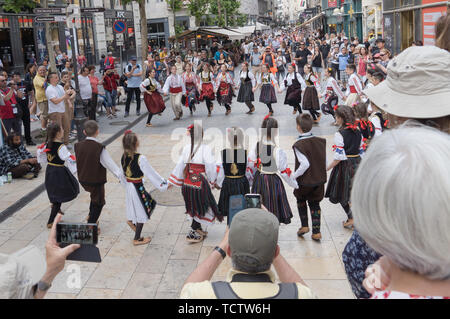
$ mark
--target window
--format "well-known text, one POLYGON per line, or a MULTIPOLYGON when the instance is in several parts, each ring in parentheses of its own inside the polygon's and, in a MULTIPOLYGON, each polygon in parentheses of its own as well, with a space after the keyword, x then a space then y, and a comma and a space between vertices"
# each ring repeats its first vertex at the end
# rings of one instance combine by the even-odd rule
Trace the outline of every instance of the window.
POLYGON ((151 23, 149 24, 148 25, 148 32, 149 34, 156 33, 164 33, 165 31, 164 27, 164 23, 151 23))

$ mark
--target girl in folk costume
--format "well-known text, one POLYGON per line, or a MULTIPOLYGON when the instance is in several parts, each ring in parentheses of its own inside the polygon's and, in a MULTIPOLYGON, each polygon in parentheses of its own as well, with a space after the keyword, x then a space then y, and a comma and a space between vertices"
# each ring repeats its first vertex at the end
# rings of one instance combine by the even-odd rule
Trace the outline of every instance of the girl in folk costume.
POLYGON ((205 100, 208 111, 208 117, 210 117, 213 109, 213 105, 212 101, 215 99, 214 88, 214 76, 212 71, 212 67, 207 63, 203 63, 202 70, 200 74, 200 96, 199 100, 201 101, 205 100))
POLYGON ((345 71, 349 77, 348 80, 347 88, 346 93, 346 105, 351 106, 356 102, 357 104, 359 99, 360 101, 360 96, 362 92, 362 85, 361 81, 356 73, 356 68, 354 64, 348 64, 345 71))
POLYGON ((156 202, 145 189, 143 181, 145 176, 159 191, 165 191, 168 186, 167 181, 160 176, 152 167, 144 155, 137 153, 139 142, 136 134, 127 129, 122 139, 124 153, 121 159, 121 163, 124 174, 124 179, 121 183, 126 188, 126 205, 127 223, 135 233, 133 242, 134 246, 148 244, 151 240, 150 236, 145 238, 141 237, 141 233, 145 222, 148 221, 156 206, 156 202))
POLYGON ((181 99, 184 94, 185 96, 186 90, 181 76, 177 74, 177 68, 173 65, 170 70, 171 70, 170 76, 166 80, 163 89, 164 95, 166 96, 170 93, 170 99, 175 117, 173 120, 178 120, 182 117, 183 113, 181 106, 181 99))
POLYGON ((336 120, 340 127, 339 131, 335 133, 333 149, 334 149, 334 160, 328 165, 327 170, 332 170, 328 183, 325 195, 333 204, 340 203, 347 215, 347 219, 342 225, 347 228, 353 228, 353 219, 352 212, 350 208, 350 197, 352 180, 361 159, 363 152, 363 141, 361 133, 355 123, 355 118, 354 113, 351 107, 344 105, 340 105, 335 111, 336 120))
POLYGON ((302 90, 306 89, 306 84, 302 77, 299 73, 295 72, 295 64, 289 64, 287 68, 288 72, 285 77, 280 86, 280 92, 286 90, 286 94, 285 98, 284 103, 293 107, 293 114, 296 114, 298 110, 302 114, 301 106, 300 106, 302 90))
POLYGON ((367 104, 361 102, 353 106, 353 110, 355 115, 356 121, 357 126, 358 124, 358 128, 361 133, 363 139, 364 145, 364 149, 365 151, 368 145, 369 145, 370 141, 375 134, 375 129, 372 123, 368 118, 367 104))
POLYGON ((321 96, 325 98, 325 102, 321 105, 322 113, 325 114, 331 114, 335 120, 334 112, 339 102, 339 99, 344 100, 345 97, 337 82, 334 77, 335 72, 333 68, 327 68, 324 73, 327 80, 325 89, 321 96))
POLYGON ((144 102, 149 112, 146 125, 148 127, 152 127, 151 120, 154 114, 160 115, 165 109, 165 104, 161 95, 163 92, 160 83, 155 79, 156 74, 156 70, 152 68, 149 72, 149 77, 144 80, 140 85, 140 89, 144 94, 144 102))
POLYGON ((228 216, 229 210, 229 200, 231 195, 244 195, 250 192, 249 182, 246 176, 247 172, 247 151, 244 146, 244 133, 241 128, 233 127, 227 129, 227 135, 230 148, 222 150, 221 157, 221 161, 218 165, 219 169, 218 176, 216 182, 216 187, 221 189, 219 201, 219 210, 223 216, 228 216))
POLYGON ((256 85, 256 81, 255 77, 252 72, 249 71, 247 62, 242 63, 242 69, 239 76, 238 84, 239 90, 238 94, 237 101, 241 103, 245 103, 250 110, 245 114, 251 114, 256 110, 252 102, 254 101, 254 94, 253 89, 256 85))
POLYGON ((51 229, 55 218, 58 213, 64 214, 60 211, 62 203, 69 202, 76 198, 79 193, 79 184, 74 175, 77 172, 75 158, 68 150, 63 142, 64 132, 58 123, 54 122, 47 127, 47 142, 38 147, 37 152, 37 156, 38 160, 41 165, 48 163, 45 176, 45 185, 49 199, 51 203, 51 213, 46 226, 51 229), (67 161, 67 167, 64 165, 67 161))
POLYGON ((383 131, 387 128, 388 128, 388 120, 385 119, 385 116, 377 106, 372 102, 371 103, 371 108, 372 112, 369 118, 374 128, 375 133, 374 134, 375 137, 381 135, 383 131))
POLYGON ((192 219, 191 229, 185 240, 189 242, 201 242, 208 233, 202 229, 202 225, 209 225, 213 223, 216 218, 221 222, 223 219, 211 190, 209 183, 213 183, 216 179, 217 175, 216 163, 212 154, 212 150, 208 145, 202 144, 203 138, 203 128, 197 123, 188 127, 188 134, 190 135, 191 143, 183 148, 179 161, 169 177, 169 183, 182 188, 182 193, 185 202, 186 212, 192 219))
POLYGON ((277 103, 277 100, 275 90, 275 86, 279 90, 278 84, 275 77, 273 73, 270 73, 268 65, 264 64, 261 69, 261 73, 257 80, 258 85, 252 89, 254 93, 258 88, 261 88, 261 94, 260 92, 259 102, 266 104, 269 110, 269 115, 273 115, 273 111, 272 106, 273 103, 277 103))
POLYGON ((276 120, 268 115, 263 121, 262 126, 262 135, 260 140, 254 149, 250 152, 248 160, 249 176, 252 186, 251 191, 261 195, 262 204, 277 217, 280 223, 289 224, 293 215, 288 201, 283 183, 278 174, 292 187, 297 189, 298 185, 292 174, 288 166, 286 153, 274 143, 278 133, 278 124, 276 120))
POLYGON ((199 93, 198 86, 198 78, 195 72, 192 71, 192 63, 186 63, 185 67, 185 71, 182 75, 183 82, 186 90, 184 98, 184 105, 189 108, 191 116, 196 109, 195 104, 198 104, 199 93))
POLYGON ((231 108, 230 104, 232 103, 233 91, 234 84, 233 80, 231 76, 227 71, 227 67, 224 65, 222 65, 219 73, 216 78, 215 85, 215 90, 217 94, 217 99, 220 105, 224 105, 227 111, 226 111, 225 115, 227 115, 231 112, 231 108))
POLYGON ((319 104, 318 91, 320 88, 318 84, 318 80, 316 76, 312 73, 312 69, 311 65, 307 64, 304 67, 305 76, 304 76, 306 87, 305 92, 303 98, 303 109, 309 111, 313 119, 314 123, 318 123, 320 121, 321 113, 317 112, 320 108, 319 104))

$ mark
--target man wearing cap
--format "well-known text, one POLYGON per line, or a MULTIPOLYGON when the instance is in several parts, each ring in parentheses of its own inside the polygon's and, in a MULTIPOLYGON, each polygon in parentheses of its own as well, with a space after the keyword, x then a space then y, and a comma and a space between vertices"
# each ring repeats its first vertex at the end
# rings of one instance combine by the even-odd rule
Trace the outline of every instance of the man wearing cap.
POLYGON ((271 299, 303 299, 316 298, 297 273, 280 254, 280 249, 277 244, 278 240, 279 222, 274 215, 265 210, 257 208, 250 208, 237 213, 232 220, 229 230, 219 245, 212 252, 191 274, 187 279, 180 295, 180 299, 235 299, 239 298, 252 299, 266 298, 271 299), (226 281, 210 282, 212 276, 228 253, 231 258, 232 266, 227 275, 226 281), (270 269, 273 264, 281 285, 277 283, 275 273, 270 269))
POLYGON ((0 254, 0 299, 39 299, 43 298, 50 287, 54 279, 64 268, 65 261, 68 255, 69 255, 81 246, 77 244, 73 244, 61 249, 56 241, 56 225, 60 222, 62 215, 58 214, 49 235, 46 245, 46 257, 45 259, 40 250, 34 246, 28 246, 11 255, 0 254))
POLYGON ((126 72, 125 74, 128 79, 127 84, 127 94, 126 107, 124 117, 129 117, 130 105, 134 93, 136 102, 136 115, 138 116, 140 115, 140 111, 141 93, 139 87, 141 83, 141 79, 143 72, 141 65, 136 63, 137 59, 135 56, 132 56, 129 63, 126 68, 126 72))
POLYGON ((375 42, 376 45, 377 46, 372 49, 372 55, 374 55, 378 53, 380 53, 381 50, 385 48, 385 40, 381 38, 378 38, 375 42))

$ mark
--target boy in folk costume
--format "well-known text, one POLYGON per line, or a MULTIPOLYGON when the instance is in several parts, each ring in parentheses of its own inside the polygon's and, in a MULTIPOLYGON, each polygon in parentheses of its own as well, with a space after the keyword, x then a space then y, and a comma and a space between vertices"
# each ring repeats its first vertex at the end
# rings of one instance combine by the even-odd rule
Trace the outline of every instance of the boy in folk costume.
POLYGON ((135 233, 133 242, 134 246, 147 244, 151 241, 150 237, 141 238, 141 233, 145 222, 149 220, 156 206, 156 202, 146 190, 143 181, 145 176, 158 190, 165 191, 168 187, 167 181, 160 176, 151 166, 145 156, 137 152, 139 146, 139 142, 136 134, 129 130, 127 130, 124 135, 122 141, 124 153, 121 159, 121 163, 124 175, 122 184, 126 189, 126 207, 127 223, 135 233))
POLYGON ((225 115, 231 114, 231 106, 234 86, 234 82, 231 76, 227 70, 227 65, 222 65, 219 73, 216 78, 215 85, 215 90, 217 94, 217 99, 220 105, 224 105, 226 109, 225 115))
POLYGON ((297 112, 302 113, 302 110, 300 105, 301 101, 301 97, 302 91, 306 88, 306 84, 302 77, 299 73, 295 72, 295 64, 288 64, 288 71, 284 79, 280 84, 280 89, 279 94, 286 89, 286 94, 285 98, 284 103, 293 107, 293 114, 296 114, 297 112))
POLYGON ((90 120, 84 124, 84 134, 88 137, 84 140, 74 145, 75 154, 77 159, 77 163, 78 178, 80 183, 85 190, 90 193, 91 203, 90 201, 89 214, 87 220, 88 223, 97 223, 101 213, 102 209, 105 204, 105 184, 107 181, 107 169, 114 174, 116 178, 120 179, 122 175, 121 171, 111 158, 108 152, 105 148, 97 139, 99 132, 99 128, 96 121, 90 120))
POLYGON ((200 96, 199 100, 201 101, 205 100, 208 112, 208 117, 210 117, 213 109, 213 104, 212 102, 215 98, 214 75, 212 71, 212 67, 207 63, 202 64, 202 70, 199 76, 200 80, 200 96))
POLYGON ((320 203, 324 196, 324 185, 327 179, 326 166, 326 140, 315 136, 310 132, 313 125, 313 120, 309 114, 302 114, 296 117, 297 127, 300 135, 293 146, 295 157, 295 167, 294 178, 296 178, 299 188, 294 190, 294 194, 297 200, 297 205, 302 226, 297 233, 299 237, 309 232, 307 208, 307 201, 309 206, 312 220, 312 240, 321 240, 320 225, 321 212, 320 203))
POLYGON ((212 224, 216 218, 221 222, 223 217, 219 210, 215 199, 208 184, 216 182, 217 172, 217 166, 210 147, 206 144, 202 144, 203 138, 203 128, 197 123, 188 127, 188 134, 192 142, 183 148, 180 159, 169 177, 169 183, 182 188, 182 193, 185 202, 186 212, 192 219, 191 229, 185 240, 189 242, 201 242, 208 233, 202 229, 202 225, 206 226, 212 224))
POLYGON ((170 69, 172 74, 167 78, 163 87, 164 96, 170 95, 170 99, 175 117, 173 120, 180 120, 183 114, 181 106, 181 100, 182 96, 186 94, 186 89, 183 81, 181 75, 178 75, 176 66, 172 66, 170 69))
POLYGON ((362 85, 361 81, 356 72, 356 68, 354 64, 348 64, 345 70, 345 72, 349 75, 346 93, 346 104, 347 106, 351 106, 357 101, 360 96, 362 92, 362 85))

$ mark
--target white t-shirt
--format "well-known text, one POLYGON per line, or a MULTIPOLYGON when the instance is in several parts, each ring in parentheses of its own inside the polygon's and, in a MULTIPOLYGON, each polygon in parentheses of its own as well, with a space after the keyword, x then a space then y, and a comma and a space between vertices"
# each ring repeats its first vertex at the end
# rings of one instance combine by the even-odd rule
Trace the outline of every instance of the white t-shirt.
POLYGON ((64 88, 60 85, 52 86, 54 85, 49 85, 45 91, 46 96, 48 100, 48 113, 64 113, 65 111, 65 107, 64 100, 57 104, 54 103, 50 100, 54 98, 59 98, 63 97, 65 93, 64 88))
POLYGON ((78 75, 78 79, 80 90, 81 99, 85 100, 87 99, 91 99, 92 97, 92 89, 89 77, 87 76, 78 75))

